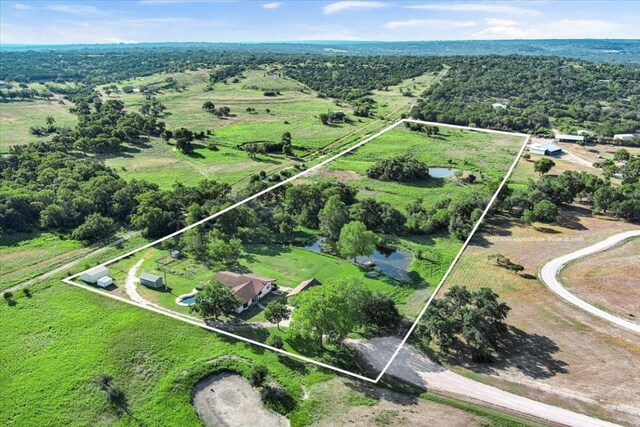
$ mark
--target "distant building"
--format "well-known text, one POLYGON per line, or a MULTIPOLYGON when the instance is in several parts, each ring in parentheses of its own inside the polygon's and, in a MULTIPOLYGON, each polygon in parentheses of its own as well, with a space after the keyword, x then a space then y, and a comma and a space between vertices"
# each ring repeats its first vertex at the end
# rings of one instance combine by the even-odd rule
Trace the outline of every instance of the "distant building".
POLYGON ((103 277, 108 276, 108 271, 107 267, 103 266, 96 266, 84 272, 80 277, 80 279, 88 283, 94 284, 98 282, 97 281, 103 277))
POLYGON ((156 289, 163 288, 164 285, 162 277, 149 273, 143 273, 139 279, 141 284, 150 288, 156 289))
POLYGON ((493 102, 492 107, 495 108, 507 109, 507 105, 502 103, 494 103, 493 102))
POLYGON ((97 280, 96 285, 102 288, 107 288, 107 287, 112 285, 113 284, 113 280, 112 278, 108 276, 104 276, 97 280))
POLYGON ((560 154, 563 150, 561 148, 551 143, 541 144, 532 145, 529 149, 530 153, 547 156, 560 154))
POLYGON ((575 132, 579 135, 583 135, 582 136, 586 135, 590 136, 594 135, 594 132, 589 130, 583 129, 582 129, 575 132))
POLYGON ((218 272, 212 279, 232 288, 234 293, 243 304, 234 311, 241 313, 273 290, 276 286, 275 279, 265 277, 252 274, 242 274, 226 271, 218 272))
POLYGON ((640 134, 615 134, 613 138, 615 140, 631 140, 639 136, 640 136, 640 134))
POLYGON ((178 250, 172 250, 170 254, 173 259, 180 259, 181 256, 181 252, 178 250))
POLYGON ((560 142, 584 142, 584 136, 576 135, 557 134, 555 138, 555 141, 560 142))
POLYGON ((321 282, 314 278, 310 279, 302 282, 287 295, 287 297, 291 297, 296 295, 314 286, 322 285, 321 284, 321 282))

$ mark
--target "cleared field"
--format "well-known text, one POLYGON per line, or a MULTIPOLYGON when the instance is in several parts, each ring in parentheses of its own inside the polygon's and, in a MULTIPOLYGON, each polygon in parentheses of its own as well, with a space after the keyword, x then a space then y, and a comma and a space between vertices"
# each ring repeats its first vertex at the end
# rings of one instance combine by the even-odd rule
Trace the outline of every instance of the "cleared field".
POLYGON ((398 208, 404 208, 408 203, 423 197, 427 206, 431 206, 442 200, 457 194, 476 191, 474 186, 466 184, 454 177, 446 179, 432 179, 422 182, 410 184, 376 180, 366 177, 366 170, 381 159, 399 156, 408 156, 425 162, 429 167, 448 168, 457 170, 465 176, 471 173, 477 176, 479 182, 502 179, 524 141, 522 137, 497 135, 478 132, 440 127, 440 136, 428 137, 423 133, 411 131, 402 126, 384 134, 355 151, 336 160, 314 175, 315 179, 328 179, 346 182, 359 190, 359 197, 370 197, 387 202, 398 208))
MULTIPOLYGON (((560 225, 526 226, 506 218, 498 217, 491 218, 474 238, 453 270, 441 292, 456 284, 472 288, 491 287, 512 309, 507 320, 511 328, 511 339, 506 342, 496 361, 490 364, 475 364, 467 357, 453 355, 444 361, 455 371, 476 380, 494 385, 514 393, 580 412, 629 424, 636 424, 640 416, 640 374, 637 369, 640 364, 640 345, 636 336, 589 315, 559 299, 537 280, 536 273, 543 264, 552 259, 598 242, 611 235, 638 227, 632 224, 601 217, 593 217, 586 208, 575 206, 561 211, 560 225), (486 257, 498 253, 525 267, 524 273, 517 275, 496 265, 486 257)), ((514 172, 514 181, 524 180, 533 167, 531 162, 521 161, 514 172)))
MULTIPOLYGON (((291 132, 294 147, 303 150, 317 149, 372 120, 353 117, 353 109, 346 105, 339 106, 330 100, 318 98, 315 93, 298 82, 282 76, 278 70, 247 70, 238 82, 228 79, 228 83, 209 84, 208 79, 209 70, 152 76, 120 83, 120 87, 128 85, 137 87, 141 84, 162 83, 168 76, 173 78, 185 89, 174 90, 165 89, 154 96, 168 108, 161 120, 166 122, 168 130, 184 127, 194 131, 214 130, 213 141, 223 145, 234 146, 253 141, 279 141, 283 133, 291 132), (357 120, 350 124, 323 125, 318 118, 319 114, 337 110, 343 111, 357 120), (212 101, 217 107, 226 106, 231 109, 232 117, 220 119, 202 109, 204 101, 212 101), (266 90, 280 91, 280 96, 264 96, 266 90), (256 112, 248 112, 246 108, 253 108, 256 112)), ((144 101, 144 95, 140 93, 124 94, 113 93, 104 99, 121 99, 129 109, 137 110, 144 101)))
POLYGON ((44 126, 46 117, 50 116, 55 119, 58 126, 65 127, 73 127, 77 122, 77 117, 68 111, 72 105, 68 100, 63 104, 59 104, 58 99, 49 101, 40 100, 30 101, 17 101, 0 103, 0 153, 8 153, 9 147, 43 139, 32 135, 28 129, 32 126, 44 126))
POLYGON ((7 288, 21 281, 37 275, 70 258, 81 255, 91 249, 83 247, 80 242, 65 238, 61 238, 52 234, 46 233, 38 235, 14 234, 0 238, 0 290, 7 288))
POLYGON ((194 185, 203 179, 214 179, 222 183, 235 184, 262 170, 268 171, 293 165, 293 161, 282 156, 260 155, 255 159, 250 159, 245 152, 236 149, 219 146, 218 151, 214 151, 201 144, 194 144, 194 153, 190 155, 183 154, 161 139, 153 138, 142 148, 129 146, 126 152, 115 157, 111 156, 102 156, 106 164, 111 167, 121 176, 127 180, 135 179, 144 180, 157 184, 164 189, 171 188, 174 183, 179 182, 186 185, 194 185))
POLYGON ((563 269, 560 274, 564 286, 577 296, 603 309, 633 321, 640 319, 640 239, 632 239, 606 251, 583 258, 572 263, 563 269))

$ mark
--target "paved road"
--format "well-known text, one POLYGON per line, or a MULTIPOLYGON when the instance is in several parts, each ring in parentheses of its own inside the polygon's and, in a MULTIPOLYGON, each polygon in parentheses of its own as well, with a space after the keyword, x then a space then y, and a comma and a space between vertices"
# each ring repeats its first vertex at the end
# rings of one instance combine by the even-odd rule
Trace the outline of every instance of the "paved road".
POLYGON ((635 323, 619 317, 598 308, 577 297, 564 288, 558 279, 559 272, 569 263, 580 258, 599 252, 606 250, 628 239, 635 237, 640 237, 640 229, 620 233, 610 237, 598 243, 552 260, 545 264, 539 272, 539 278, 549 289, 566 301, 591 314, 605 320, 631 331, 640 334, 640 324, 635 323))
MULTIPOLYGON (((469 399, 524 415, 534 417, 555 424, 579 427, 611 427, 615 424, 536 401, 504 391, 495 387, 474 381, 446 369, 428 358, 409 344, 405 344, 385 374, 401 379, 418 387, 460 397, 469 399)), ((402 340, 396 337, 383 337, 364 341, 349 340, 349 344, 355 347, 366 360, 372 365, 373 369, 380 371, 402 340)))

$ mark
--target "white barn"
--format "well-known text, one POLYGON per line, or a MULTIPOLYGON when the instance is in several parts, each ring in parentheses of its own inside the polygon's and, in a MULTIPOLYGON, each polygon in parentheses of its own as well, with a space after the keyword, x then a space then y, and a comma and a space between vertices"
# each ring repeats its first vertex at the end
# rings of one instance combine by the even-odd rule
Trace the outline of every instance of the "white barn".
POLYGON ((631 140, 633 139, 640 134, 636 135, 637 134, 615 134, 613 138, 615 140, 631 140))
POLYGON ((529 149, 530 152, 534 154, 546 156, 544 155, 555 155, 561 153, 562 149, 553 144, 548 143, 546 144, 538 144, 532 145, 529 149))
POLYGON ((576 135, 557 134, 555 138, 555 141, 560 142, 583 142, 584 140, 584 136, 576 135))
POLYGON ((103 266, 97 266, 84 272, 80 277, 80 279, 88 283, 96 284, 99 279, 109 275, 107 267, 103 266))

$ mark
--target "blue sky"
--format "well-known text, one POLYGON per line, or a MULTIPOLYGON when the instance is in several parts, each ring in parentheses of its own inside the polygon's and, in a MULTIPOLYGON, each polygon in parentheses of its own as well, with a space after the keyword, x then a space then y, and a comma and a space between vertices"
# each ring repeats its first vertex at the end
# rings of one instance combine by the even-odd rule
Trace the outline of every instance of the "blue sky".
POLYGON ((77 0, 57 1, 0 0, 0 42, 6 44, 20 43, 35 44, 167 42, 208 41, 377 40, 387 41, 406 40, 453 40, 563 38, 640 38, 640 1, 554 1, 550 0, 524 1, 386 1, 300 1, 142 0, 88 1, 77 0))

